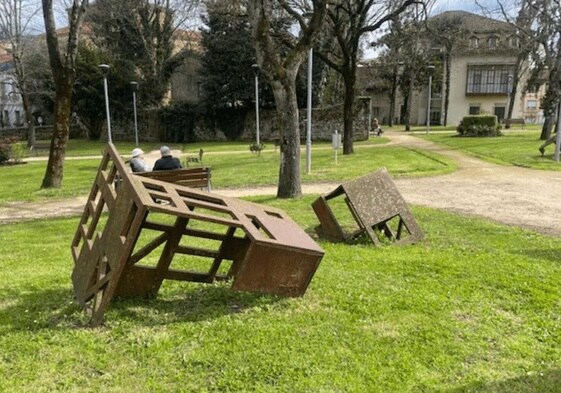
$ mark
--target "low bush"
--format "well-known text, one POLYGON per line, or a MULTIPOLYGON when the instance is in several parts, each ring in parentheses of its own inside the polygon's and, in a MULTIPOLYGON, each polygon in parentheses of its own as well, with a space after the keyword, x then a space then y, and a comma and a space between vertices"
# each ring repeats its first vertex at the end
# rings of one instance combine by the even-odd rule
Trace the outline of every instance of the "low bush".
POLYGON ((497 136, 501 136, 501 126, 496 116, 494 115, 470 115, 464 117, 458 126, 457 131, 461 136, 478 137, 497 136))
POLYGON ((6 137, 0 139, 0 165, 4 165, 11 159, 16 162, 20 162, 23 157, 25 152, 25 148, 22 143, 19 142, 18 138, 14 137, 6 137))

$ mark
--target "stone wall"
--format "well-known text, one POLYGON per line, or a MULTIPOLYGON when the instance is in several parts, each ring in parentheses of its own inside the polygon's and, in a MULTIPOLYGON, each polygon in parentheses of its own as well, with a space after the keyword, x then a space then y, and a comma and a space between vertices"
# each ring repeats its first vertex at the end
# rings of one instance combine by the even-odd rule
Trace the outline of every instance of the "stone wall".
MULTIPOLYGON (((331 141, 332 135, 336 130, 342 133, 343 129, 343 121, 342 106, 338 106, 328 108, 314 109, 312 113, 312 141, 331 141)), ((194 139, 198 141, 224 141, 228 139, 225 132, 214 122, 210 119, 204 118, 199 118, 194 123, 194 139)), ((280 131, 278 125, 276 112, 273 110, 261 110, 259 122, 260 126, 260 141, 269 141, 278 139, 280 131)), ((354 122, 354 140, 363 140, 368 139, 368 114, 363 105, 357 104, 357 111, 354 122)), ((243 130, 235 140, 246 141, 256 141, 256 125, 255 112, 251 111, 243 117, 243 130)), ((306 135, 306 109, 300 110, 300 131, 301 139, 305 141, 306 135)), ((154 130, 162 127, 153 126, 154 130)))

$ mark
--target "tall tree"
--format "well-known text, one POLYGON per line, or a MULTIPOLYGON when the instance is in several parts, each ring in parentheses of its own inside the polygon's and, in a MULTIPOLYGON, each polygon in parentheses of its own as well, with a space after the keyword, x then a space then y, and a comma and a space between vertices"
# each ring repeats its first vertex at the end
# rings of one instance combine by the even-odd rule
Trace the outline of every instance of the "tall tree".
POLYGON ((255 51, 252 43, 251 28, 247 11, 246 2, 226 0, 206 0, 206 15, 202 18, 206 26, 202 30, 202 43, 205 50, 202 56, 202 74, 204 78, 204 89, 207 106, 212 109, 218 108, 243 106, 249 108, 251 100, 254 98, 252 65, 255 61, 255 51))
POLYGON ((182 64, 193 44, 193 35, 181 29, 189 12, 179 13, 186 9, 192 11, 192 7, 196 4, 196 0, 175 1, 169 0, 97 0, 87 17, 92 27, 92 38, 95 44, 104 51, 113 62, 112 67, 123 73, 133 74, 135 78, 144 88, 139 92, 142 104, 158 107, 165 105, 171 77, 175 69, 182 64))
POLYGON ((0 37, 9 42, 12 59, 15 71, 15 76, 17 91, 21 94, 28 132, 27 143, 29 147, 33 146, 35 142, 35 128, 33 115, 31 112, 31 106, 28 86, 29 80, 25 65, 24 58, 28 41, 27 35, 31 32, 31 26, 33 19, 40 10, 40 8, 36 2, 25 0, 0 0, 0 37))
POLYGON ((305 18, 302 11, 297 8, 299 1, 283 0, 249 0, 250 19, 252 24, 252 31, 256 48, 256 57, 261 71, 271 86, 274 96, 278 120, 278 125, 281 147, 281 157, 277 195, 280 198, 293 198, 301 195, 299 114, 297 105, 296 84, 297 73, 309 49, 320 32, 325 20, 328 0, 313 0, 311 4, 313 11, 309 19, 305 18), (299 25, 301 32, 298 37, 290 34, 290 30, 283 29, 275 29, 280 19, 290 17, 299 25))
POLYGON ((414 4, 424 5, 427 1, 417 0, 341 0, 328 9, 328 25, 329 33, 335 36, 340 50, 336 51, 323 52, 317 53, 327 64, 341 74, 345 85, 343 124, 343 154, 350 154, 354 153, 353 136, 353 125, 354 117, 353 108, 355 99, 356 83, 356 72, 360 53, 360 41, 365 34, 374 32, 393 18, 405 11, 408 7, 414 4))
POLYGON ((53 135, 51 139, 50 152, 46 170, 42 183, 41 188, 58 188, 62 186, 64 162, 69 134, 72 97, 72 86, 76 77, 75 65, 78 43, 84 15, 89 4, 89 0, 73 0, 69 9, 69 19, 68 34, 66 38, 66 49, 62 51, 57 32, 53 9, 53 0, 42 0, 42 5, 50 67, 52 72, 55 88, 54 117, 53 135))

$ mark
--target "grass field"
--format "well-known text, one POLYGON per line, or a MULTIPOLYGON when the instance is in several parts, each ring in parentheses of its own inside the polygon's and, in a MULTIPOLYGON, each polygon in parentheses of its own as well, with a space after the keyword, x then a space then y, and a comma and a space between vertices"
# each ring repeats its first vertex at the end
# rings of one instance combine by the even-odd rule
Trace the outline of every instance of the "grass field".
MULTIPOLYGON (((119 392, 528 392, 558 392, 561 381, 560 249, 558 239, 426 208, 413 208, 413 212, 425 232, 426 239, 415 245, 374 247, 368 244, 346 245, 319 241, 326 253, 305 297, 292 299, 231 291, 226 283, 209 285, 166 282, 157 298, 115 301, 106 315, 105 326, 96 330, 85 327, 86 318, 72 299, 70 243, 79 219, 70 218, 0 226, 2 265, 0 281, 0 392, 104 391, 119 392)), ((296 200, 279 200, 263 197, 254 201, 285 209, 310 234, 317 221, 310 207, 313 195, 296 200)))
POLYGON ((555 144, 546 147, 546 153, 543 158, 538 150, 543 141, 539 139, 541 130, 533 126, 531 130, 517 130, 513 131, 503 130, 504 135, 500 137, 477 138, 469 137, 460 137, 454 132, 441 133, 443 132, 433 133, 428 136, 422 135, 417 135, 429 140, 446 146, 452 149, 460 150, 469 154, 488 161, 503 165, 513 165, 537 169, 548 170, 561 170, 561 165, 553 160, 555 144))
MULTIPOLYGON (((303 183, 352 179, 371 172, 385 166, 394 177, 449 173, 457 168, 452 161, 431 153, 394 146, 359 145, 355 147, 355 155, 338 155, 336 166, 333 151, 328 145, 314 147, 312 155, 312 174, 305 175, 305 156, 303 152, 301 160, 303 183)), ((45 171, 46 161, 32 162, 22 165, 0 167, 0 182, 4 185, 0 190, 0 203, 15 201, 33 201, 51 198, 59 198, 83 195, 89 192, 95 177, 99 163, 98 159, 66 160, 62 188, 58 190, 39 190, 45 171)), ((260 157, 247 151, 235 151, 237 144, 232 144, 227 151, 217 151, 205 154, 204 163, 212 168, 212 188, 247 187, 263 185, 277 185, 280 154, 271 149, 263 151, 260 157)))

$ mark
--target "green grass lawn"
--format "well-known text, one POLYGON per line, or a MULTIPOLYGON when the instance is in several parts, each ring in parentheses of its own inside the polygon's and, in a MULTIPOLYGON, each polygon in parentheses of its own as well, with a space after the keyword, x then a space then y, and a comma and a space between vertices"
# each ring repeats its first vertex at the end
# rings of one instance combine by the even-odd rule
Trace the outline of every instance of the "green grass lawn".
MULTIPOLYGON (((426 240, 411 246, 383 246, 335 244, 319 241, 326 254, 304 298, 288 298, 230 291, 228 283, 208 285, 166 282, 157 298, 116 301, 110 307, 104 328, 85 328, 86 317, 72 300, 70 243, 78 222, 77 217, 0 226, 2 265, 0 281, 0 392, 104 391, 121 392, 417 392, 558 392, 561 381, 560 251, 558 239, 427 208, 413 208, 413 212, 426 234, 426 240)), ((255 201, 282 208, 309 232, 318 223, 309 204, 315 199, 310 196, 295 200, 277 200, 266 196, 255 201)))
MULTIPOLYGON (((197 154, 199 149, 203 149, 205 153, 234 151, 243 152, 249 152, 250 141, 236 142, 229 141, 227 142, 204 142, 188 143, 158 142, 142 142, 138 146, 146 152, 157 150, 164 144, 175 150, 180 150, 185 153, 190 154, 197 154)), ((70 139, 68 142, 66 155, 69 157, 92 156, 101 155, 106 146, 106 141, 94 141, 82 139, 70 139)), ((136 146, 134 142, 126 141, 115 141, 114 144, 118 151, 124 155, 129 155, 136 146)), ((354 142, 356 146, 366 145, 381 144, 389 142, 388 138, 378 138, 372 137, 367 140, 354 142)), ((271 151, 275 150, 274 142, 264 141, 265 151, 271 151)), ((313 147, 331 147, 331 142, 314 142, 313 147)), ((41 151, 39 156, 48 157, 48 151, 41 151)), ((43 140, 37 142, 47 143, 50 141, 43 140)), ((36 155, 31 154, 32 157, 36 155)))
POLYGON ((549 145, 546 149, 546 153, 543 158, 538 150, 543 141, 539 139, 541 130, 534 126, 533 129, 526 131, 504 131, 504 135, 500 137, 475 138, 473 137, 461 137, 454 133, 433 133, 428 136, 422 136, 422 137, 434 142, 447 146, 453 149, 459 150, 488 161, 503 165, 513 165, 537 169, 550 170, 561 170, 561 165, 553 160, 555 145, 549 145))
MULTIPOLYGON (((452 161, 430 153, 400 147, 390 146, 360 145, 355 147, 355 155, 338 155, 336 166, 333 151, 328 145, 319 145, 312 150, 312 174, 305 175, 305 152, 301 156, 302 174, 302 182, 340 181, 357 177, 371 172, 381 167, 386 167, 393 176, 417 176, 452 172, 456 167, 452 161)), ((0 182, 3 186, 0 190, 0 203, 15 201, 31 201, 49 198, 71 197, 88 193, 93 183, 100 160, 90 159, 66 160, 62 188, 58 190, 39 190, 45 171, 46 161, 35 161, 22 165, 0 167, 0 182)), ((205 155, 204 164, 212 167, 212 188, 247 187, 263 185, 277 185, 280 153, 271 149, 264 150, 260 156, 250 153, 249 148, 245 151, 223 152, 217 151, 205 155)), ((230 151, 236 148, 235 144, 230 146, 230 151)))

